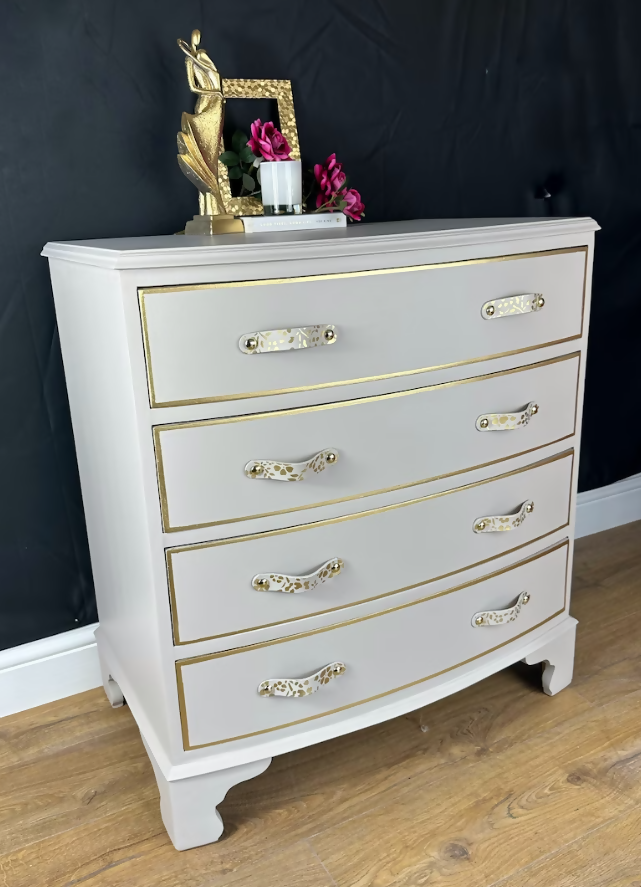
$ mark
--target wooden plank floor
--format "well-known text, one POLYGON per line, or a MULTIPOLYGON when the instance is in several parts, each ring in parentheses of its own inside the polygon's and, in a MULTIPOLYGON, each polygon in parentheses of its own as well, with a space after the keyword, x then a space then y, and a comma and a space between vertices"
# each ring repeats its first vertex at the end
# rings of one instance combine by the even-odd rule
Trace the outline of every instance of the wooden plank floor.
POLYGON ((423 710, 349 736, 277 758, 263 776, 233 788, 220 809, 227 826, 220 843, 178 854, 163 831, 153 775, 129 709, 111 710, 101 689, 0 720, 0 886, 7 887, 275 887, 415 887, 444 884, 465 887, 641 887, 641 521, 577 542, 572 612, 580 620, 575 680, 571 687, 551 699, 540 692, 540 670, 517 666, 423 710))

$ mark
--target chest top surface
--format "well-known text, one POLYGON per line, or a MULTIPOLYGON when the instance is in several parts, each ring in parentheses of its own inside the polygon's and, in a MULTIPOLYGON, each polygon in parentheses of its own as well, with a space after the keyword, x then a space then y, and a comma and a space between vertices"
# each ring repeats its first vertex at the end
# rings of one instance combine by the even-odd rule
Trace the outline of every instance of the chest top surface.
POLYGON ((50 258, 117 270, 221 264, 294 258, 298 259, 376 254, 384 248, 388 252, 434 248, 468 247, 496 242, 515 241, 515 252, 518 242, 534 238, 586 234, 598 230, 598 225, 589 217, 572 218, 454 219, 417 220, 351 225, 344 229, 228 235, 210 237, 165 235, 47 243, 41 254, 50 258))

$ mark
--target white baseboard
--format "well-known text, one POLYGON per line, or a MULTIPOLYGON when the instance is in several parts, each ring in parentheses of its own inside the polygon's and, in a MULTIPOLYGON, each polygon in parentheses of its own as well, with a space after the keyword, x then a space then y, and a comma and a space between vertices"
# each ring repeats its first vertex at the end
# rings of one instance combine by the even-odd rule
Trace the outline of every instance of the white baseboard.
POLYGON ((608 486, 580 493, 577 498, 575 538, 583 537, 641 519, 641 474, 638 474, 608 486))
MULTIPOLYGON (((0 718, 15 713, 81 692, 98 687, 102 684, 94 635, 95 624, 0 652, 0 718)), ((579 494, 577 501, 576 534, 578 538, 641 519, 641 473, 609 486, 579 494)))
POLYGON ((97 624, 93 624, 6 650, 0 652, 0 718, 100 686, 102 683, 94 634, 97 624))

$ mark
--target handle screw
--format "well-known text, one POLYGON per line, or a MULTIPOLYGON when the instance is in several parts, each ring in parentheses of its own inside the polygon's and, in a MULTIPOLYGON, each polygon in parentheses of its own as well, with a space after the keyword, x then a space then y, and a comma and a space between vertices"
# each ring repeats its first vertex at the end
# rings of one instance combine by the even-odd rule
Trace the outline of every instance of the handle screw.
POLYGON ((482 520, 476 523, 475 529, 478 531, 483 531, 486 527, 487 526, 486 521, 482 520))
POLYGON ((326 329, 324 333, 324 337, 327 342, 332 342, 335 338, 335 332, 331 329, 326 329))
POLYGON ((325 457, 326 462, 330 464, 336 463, 337 457, 336 453, 332 452, 328 452, 325 457))
POLYGON ((474 621, 475 625, 479 626, 483 624, 484 622, 484 617, 481 615, 477 615, 479 616, 476 616, 474 621))
POLYGON ((538 296, 536 303, 538 308, 542 308, 545 304, 545 300, 542 296, 538 296))
POLYGON ((534 415, 538 413, 540 408, 538 404, 533 404, 530 410, 531 415, 534 415))
POLYGON ((263 467, 259 464, 253 464, 249 470, 250 475, 256 477, 263 473, 263 467))
POLYGON ((255 351, 258 346, 258 340, 254 337, 248 337, 244 342, 244 346, 246 350, 251 351, 255 351))
POLYGON ((332 572, 336 574, 340 572, 341 568, 341 565, 339 561, 335 561, 331 564, 330 568, 332 572))
POLYGON ((488 428, 489 424, 489 420, 486 418, 482 418, 484 419, 481 419, 479 424, 481 428, 486 429, 484 428, 488 428))
POLYGON ((534 509, 534 504, 535 503, 531 502, 526 506, 525 512, 526 510, 526 513, 532 513, 534 509))
POLYGON ((527 604, 530 600, 530 594, 526 592, 523 596, 522 600, 523 604, 527 604))
POLYGON ((495 307, 492 305, 488 305, 485 310, 486 311, 486 315, 492 317, 495 313, 495 307))

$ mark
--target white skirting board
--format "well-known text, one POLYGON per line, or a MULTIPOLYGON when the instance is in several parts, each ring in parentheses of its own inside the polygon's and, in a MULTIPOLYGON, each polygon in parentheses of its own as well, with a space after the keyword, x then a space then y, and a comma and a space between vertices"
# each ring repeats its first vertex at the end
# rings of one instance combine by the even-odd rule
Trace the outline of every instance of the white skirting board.
MULTIPOLYGON (((12 714, 81 692, 101 686, 101 680, 94 634, 97 623, 0 652, 0 718, 12 714)), ((577 502, 576 538, 588 535, 641 519, 641 473, 609 486, 579 494, 577 502)))
POLYGON ((576 526, 575 538, 583 537, 641 519, 641 473, 608 486, 580 493, 577 498, 576 526))
POLYGON ((8 649, 0 652, 0 718, 9 715, 100 686, 101 679, 94 633, 98 623, 8 649))

